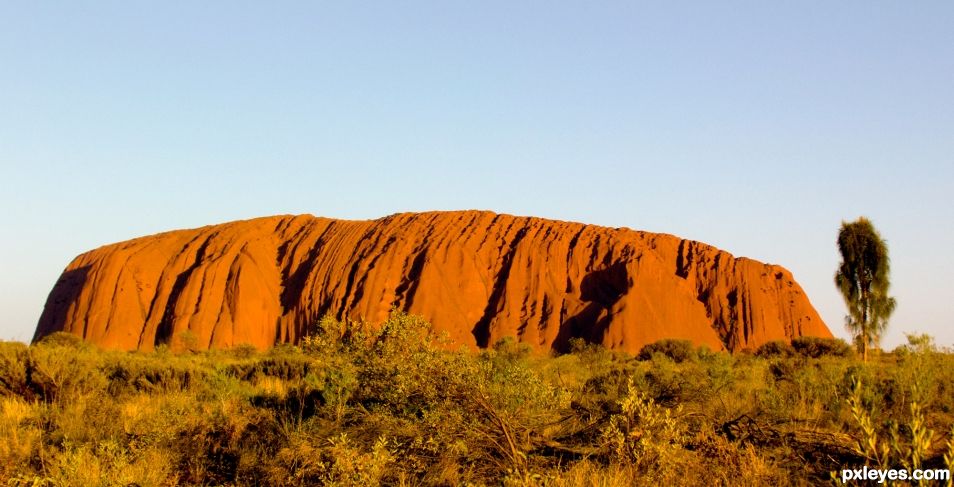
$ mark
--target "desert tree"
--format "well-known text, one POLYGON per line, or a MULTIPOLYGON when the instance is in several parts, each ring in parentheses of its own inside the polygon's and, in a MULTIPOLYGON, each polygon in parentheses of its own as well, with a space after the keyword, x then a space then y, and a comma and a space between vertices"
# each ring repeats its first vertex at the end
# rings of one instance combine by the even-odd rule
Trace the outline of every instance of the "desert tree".
POLYGON ((890 266, 887 245, 868 218, 861 217, 853 222, 843 222, 838 235, 837 244, 842 260, 835 275, 835 282, 841 293, 848 309, 846 317, 846 327, 852 334, 865 362, 868 357, 868 349, 873 346, 877 346, 887 326, 888 319, 896 307, 896 300, 888 295, 890 266))

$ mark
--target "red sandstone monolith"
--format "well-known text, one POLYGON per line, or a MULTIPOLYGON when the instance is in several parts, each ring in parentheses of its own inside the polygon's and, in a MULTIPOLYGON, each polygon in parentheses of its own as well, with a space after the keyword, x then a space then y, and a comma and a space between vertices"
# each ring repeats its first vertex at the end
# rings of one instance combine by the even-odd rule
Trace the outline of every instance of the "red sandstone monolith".
POLYGON ((643 345, 664 338, 684 338, 716 350, 754 348, 766 341, 832 335, 790 273, 782 267, 733 256, 708 245, 667 235, 479 211, 398 214, 371 221, 344 221, 303 215, 267 217, 158 234, 97 248, 74 259, 51 290, 33 340, 63 330, 108 349, 151 349, 188 331, 198 348, 227 348, 247 343, 263 349, 282 342, 297 342, 322 315, 381 323, 393 308, 424 316, 459 345, 485 347, 508 335, 539 349, 566 349, 570 338, 579 337, 611 348, 637 352, 643 345))

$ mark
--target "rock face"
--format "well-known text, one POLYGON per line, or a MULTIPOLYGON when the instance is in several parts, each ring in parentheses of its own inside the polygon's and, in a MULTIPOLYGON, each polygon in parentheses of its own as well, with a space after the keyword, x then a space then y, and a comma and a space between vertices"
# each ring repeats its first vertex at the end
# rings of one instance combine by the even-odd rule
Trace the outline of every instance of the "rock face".
POLYGON ((57 331, 67 331, 108 349, 151 349, 187 332, 198 348, 226 348, 247 343, 263 349, 282 342, 297 342, 322 315, 381 323, 393 307, 423 316, 461 345, 485 347, 508 335, 537 348, 566 349, 570 338, 578 337, 616 349, 637 351, 644 345, 663 338, 685 338, 716 350, 753 348, 767 341, 806 335, 828 337, 832 335, 789 272, 783 268, 733 256, 708 245, 668 235, 474 211, 398 214, 371 221, 345 221, 303 215, 269 217, 164 233, 105 246, 78 256, 66 269, 49 295, 33 340, 57 331))

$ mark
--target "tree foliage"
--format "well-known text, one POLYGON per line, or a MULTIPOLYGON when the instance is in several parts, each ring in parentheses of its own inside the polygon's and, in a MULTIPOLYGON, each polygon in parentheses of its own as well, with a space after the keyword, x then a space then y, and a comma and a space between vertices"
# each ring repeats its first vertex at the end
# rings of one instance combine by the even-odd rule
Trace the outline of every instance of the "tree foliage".
POLYGON ((896 305, 896 300, 888 295, 890 283, 890 264, 887 245, 870 221, 864 216, 853 222, 843 222, 838 235, 837 244, 842 260, 835 275, 835 281, 847 305, 846 327, 854 336, 855 342, 866 362, 868 347, 877 346, 887 326, 888 320, 896 305))

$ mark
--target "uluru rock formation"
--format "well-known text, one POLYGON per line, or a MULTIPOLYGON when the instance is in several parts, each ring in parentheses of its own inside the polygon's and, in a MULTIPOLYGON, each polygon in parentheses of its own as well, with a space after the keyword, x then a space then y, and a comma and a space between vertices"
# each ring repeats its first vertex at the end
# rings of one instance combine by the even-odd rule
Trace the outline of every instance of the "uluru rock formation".
POLYGON ((393 307, 425 317, 458 344, 483 348, 508 335, 537 348, 566 349, 570 338, 578 337, 616 349, 634 351, 661 338, 685 338, 716 350, 753 348, 768 341, 808 335, 830 337, 830 332, 792 276, 785 268, 731 255, 708 245, 667 235, 479 211, 400 213, 371 221, 345 221, 304 215, 268 217, 163 233, 101 247, 74 258, 49 294, 33 340, 57 331, 70 332, 107 349, 151 349, 189 330, 200 348, 226 348, 248 343, 262 349, 283 342, 297 342, 322 315, 381 323, 393 307))

